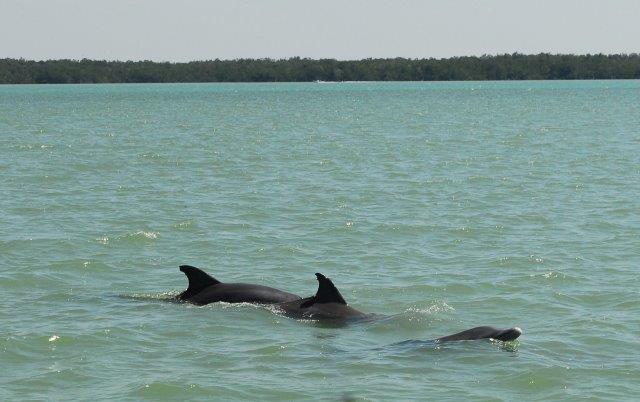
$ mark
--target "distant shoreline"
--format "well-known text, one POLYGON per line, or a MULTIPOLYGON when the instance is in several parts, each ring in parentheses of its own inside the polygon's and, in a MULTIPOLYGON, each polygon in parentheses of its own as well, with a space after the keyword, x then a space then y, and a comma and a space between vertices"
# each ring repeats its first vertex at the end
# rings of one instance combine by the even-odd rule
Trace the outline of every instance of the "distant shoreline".
POLYGON ((605 79, 640 79, 640 54, 590 55, 576 55, 548 54, 526 55, 515 53, 495 56, 470 56, 441 59, 407 59, 403 58, 348 60, 292 58, 288 59, 248 59, 196 61, 180 63, 142 61, 56 60, 38 61, 19 59, 0 59, 0 84, 145 83, 268 82, 413 81, 493 81, 516 80, 582 80, 605 79))

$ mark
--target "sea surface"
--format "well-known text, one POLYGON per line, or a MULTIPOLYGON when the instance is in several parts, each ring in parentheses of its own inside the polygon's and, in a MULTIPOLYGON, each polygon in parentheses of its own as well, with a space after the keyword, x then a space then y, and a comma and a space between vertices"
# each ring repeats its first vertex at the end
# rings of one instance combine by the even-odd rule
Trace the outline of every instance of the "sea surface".
POLYGON ((83 85, 0 86, 0 400, 327 400, 639 400, 640 387, 640 81, 523 82, 83 85), (381 315, 378 319, 342 326, 289 319, 260 306, 217 304, 200 307, 167 301, 188 284, 178 265, 198 265, 221 281, 260 283, 310 297, 316 289, 315 271, 330 277, 352 307, 381 315), (520 326, 524 334, 515 342, 480 341, 437 343, 428 340, 480 325, 520 326))

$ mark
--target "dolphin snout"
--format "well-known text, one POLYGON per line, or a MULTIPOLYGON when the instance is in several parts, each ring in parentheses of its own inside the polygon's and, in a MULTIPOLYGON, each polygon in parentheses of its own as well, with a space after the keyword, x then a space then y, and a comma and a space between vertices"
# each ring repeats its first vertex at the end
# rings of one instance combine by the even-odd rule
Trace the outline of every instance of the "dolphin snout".
POLYGON ((512 327, 501 332, 495 339, 502 341, 509 341, 517 339, 521 334, 522 336, 522 332, 521 328, 517 327, 512 327))

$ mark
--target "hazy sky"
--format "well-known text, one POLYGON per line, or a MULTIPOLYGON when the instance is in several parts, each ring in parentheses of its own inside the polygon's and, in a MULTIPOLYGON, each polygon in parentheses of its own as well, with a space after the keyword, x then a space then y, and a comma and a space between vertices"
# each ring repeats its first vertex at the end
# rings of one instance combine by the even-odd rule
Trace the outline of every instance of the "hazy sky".
POLYGON ((174 61, 241 58, 284 58, 294 56, 318 58, 358 59, 369 57, 442 57, 504 53, 623 53, 640 52, 640 0, 488 0, 482 1, 460 0, 423 1, 329 0, 311 1, 297 0, 0 0, 0 57, 36 59, 67 58, 174 61))

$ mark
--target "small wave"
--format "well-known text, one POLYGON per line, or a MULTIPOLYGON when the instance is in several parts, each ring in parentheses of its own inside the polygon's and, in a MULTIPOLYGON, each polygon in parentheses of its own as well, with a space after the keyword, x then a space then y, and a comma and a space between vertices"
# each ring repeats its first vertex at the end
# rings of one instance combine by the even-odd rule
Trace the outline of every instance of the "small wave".
POLYGON ((157 238, 159 234, 158 232, 144 231, 139 231, 132 234, 125 236, 127 237, 131 237, 136 238, 134 237, 139 237, 143 236, 149 239, 155 239, 157 238))
POLYGON ((39 150, 37 149, 43 150, 47 150, 52 149, 55 147, 53 145, 43 144, 22 144, 17 146, 18 149, 25 150, 39 150))
POLYGON ((272 304, 273 305, 268 305, 264 304, 266 305, 259 305, 266 310, 276 315, 283 316, 284 318, 284 312, 279 306, 272 304))
POLYGON ((500 350, 506 351, 507 352, 516 353, 518 350, 520 345, 520 341, 519 340, 507 341, 505 342, 496 340, 492 340, 492 343, 496 344, 500 350))
POLYGON ((195 220, 193 219, 189 219, 173 224, 173 228, 181 230, 184 230, 189 229, 195 226, 195 220))
POLYGON ((436 350, 440 348, 440 344, 435 340, 407 340, 398 342, 382 347, 375 348, 374 350, 379 351, 385 351, 385 353, 412 352, 418 349, 431 349, 436 350))
POLYGON ((94 240, 99 243, 104 245, 108 245, 114 242, 130 242, 132 243, 148 241, 157 239, 159 235, 159 232, 149 231, 137 231, 135 232, 119 236, 112 238, 107 235, 102 235, 94 240))
POLYGON ((234 308, 232 309, 241 308, 245 308, 249 307, 253 308, 257 307, 261 307, 261 305, 260 304, 245 302, 238 303, 234 303, 224 302, 220 301, 220 302, 211 303, 206 305, 210 308, 218 308, 227 309, 234 308))
POLYGON ((544 264, 544 258, 541 256, 533 254, 532 254, 530 255, 529 256, 529 261, 534 262, 538 264, 544 264))
POLYGON ((437 315, 441 313, 454 311, 454 308, 450 306, 444 301, 438 301, 431 305, 426 307, 421 307, 413 306, 404 310, 400 313, 383 317, 376 320, 374 326, 375 330, 383 332, 400 328, 407 329, 424 329, 425 324, 429 326, 443 319, 437 315))
POLYGON ((140 154, 139 153, 138 158, 145 159, 158 159, 162 157, 159 153, 149 152, 147 153, 140 154))
POLYGON ((443 301, 439 301, 434 304, 425 308, 411 307, 404 312, 410 314, 430 315, 442 312, 446 312, 455 311, 454 308, 443 301))
POLYGON ((566 279, 566 275, 563 273, 555 271, 547 271, 549 272, 539 273, 528 275, 532 278, 556 279, 566 279))
POLYGON ((511 353, 517 353, 520 344, 519 340, 509 341, 501 341, 490 339, 481 339, 472 341, 450 342, 441 342, 436 339, 428 339, 424 340, 416 339, 412 339, 391 344, 384 347, 373 349, 379 351, 384 351, 390 353, 411 353, 417 350, 438 350, 443 348, 450 349, 463 349, 467 350, 471 347, 486 348, 487 342, 499 350, 511 353))
POLYGON ((166 301, 181 302, 175 298, 181 292, 177 291, 166 291, 168 292, 154 293, 143 293, 123 294, 119 294, 115 296, 124 299, 136 300, 141 301, 166 301))

